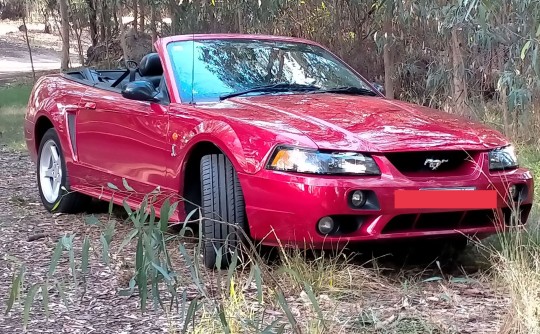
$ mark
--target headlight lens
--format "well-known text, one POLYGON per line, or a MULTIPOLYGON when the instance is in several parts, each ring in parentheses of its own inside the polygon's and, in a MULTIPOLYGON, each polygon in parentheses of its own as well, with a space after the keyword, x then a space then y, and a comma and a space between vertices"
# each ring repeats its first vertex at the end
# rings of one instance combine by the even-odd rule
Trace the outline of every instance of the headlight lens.
POLYGON ((489 170, 501 170, 517 168, 518 167, 518 163, 514 148, 511 144, 510 146, 503 147, 501 148, 495 149, 489 152, 489 170))
POLYGON ((355 175, 380 175, 380 171, 374 160, 369 156, 360 153, 350 152, 322 152, 314 150, 305 149, 290 147, 278 147, 272 156, 267 166, 268 169, 283 171, 297 172, 299 173, 355 175))

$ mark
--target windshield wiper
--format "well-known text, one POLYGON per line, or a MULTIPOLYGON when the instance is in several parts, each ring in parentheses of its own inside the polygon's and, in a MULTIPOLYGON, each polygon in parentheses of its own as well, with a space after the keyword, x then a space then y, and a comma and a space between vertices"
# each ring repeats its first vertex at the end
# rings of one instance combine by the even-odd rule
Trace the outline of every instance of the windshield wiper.
POLYGON ((270 93, 277 92, 302 91, 317 91, 322 88, 316 86, 310 85, 290 83, 279 83, 277 84, 267 85, 254 87, 243 91, 239 91, 227 94, 220 96, 220 100, 224 100, 230 98, 250 93, 259 92, 266 92, 270 93))
POLYGON ((358 87, 350 86, 342 86, 344 87, 339 87, 327 89, 322 89, 313 91, 310 93, 330 93, 345 94, 360 95, 377 96, 378 94, 368 89, 358 87))

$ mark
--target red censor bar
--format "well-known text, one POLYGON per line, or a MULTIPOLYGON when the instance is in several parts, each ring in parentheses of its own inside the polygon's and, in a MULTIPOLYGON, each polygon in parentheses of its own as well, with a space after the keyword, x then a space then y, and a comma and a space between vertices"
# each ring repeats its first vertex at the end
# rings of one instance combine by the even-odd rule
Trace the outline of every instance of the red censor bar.
POLYGON ((493 190, 408 190, 395 190, 395 209, 492 209, 497 207, 497 192, 493 190))

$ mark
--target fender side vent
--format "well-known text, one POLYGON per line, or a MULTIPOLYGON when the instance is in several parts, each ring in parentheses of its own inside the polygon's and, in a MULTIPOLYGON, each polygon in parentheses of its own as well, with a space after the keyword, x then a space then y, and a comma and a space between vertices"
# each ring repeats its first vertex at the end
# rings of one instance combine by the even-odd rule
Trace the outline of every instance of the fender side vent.
POLYGON ((75 132, 76 123, 75 121, 76 115, 72 113, 68 113, 67 115, 68 127, 69 134, 72 148, 73 152, 76 153, 77 146, 76 145, 76 130, 75 132))

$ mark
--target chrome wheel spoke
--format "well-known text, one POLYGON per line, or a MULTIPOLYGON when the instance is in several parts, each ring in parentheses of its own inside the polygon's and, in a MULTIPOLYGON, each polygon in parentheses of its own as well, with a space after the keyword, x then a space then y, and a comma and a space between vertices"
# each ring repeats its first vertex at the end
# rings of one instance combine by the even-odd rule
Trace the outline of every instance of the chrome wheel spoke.
POLYGON ((42 172, 45 177, 52 178, 54 177, 55 172, 54 168, 50 168, 42 170, 42 172))
POLYGON ((54 193, 58 193, 60 186, 60 179, 58 176, 57 178, 53 178, 52 181, 52 185, 53 191, 54 193))
POLYGON ((59 156, 58 154, 57 147, 55 145, 51 145, 50 147, 51 153, 51 158, 52 162, 58 164, 59 160, 59 156))
POLYGON ((59 148, 53 140, 48 140, 44 145, 40 154, 39 161, 39 176, 41 192, 46 201, 50 203, 53 203, 57 201, 60 195, 60 191, 62 183, 62 177, 63 173, 59 148))

